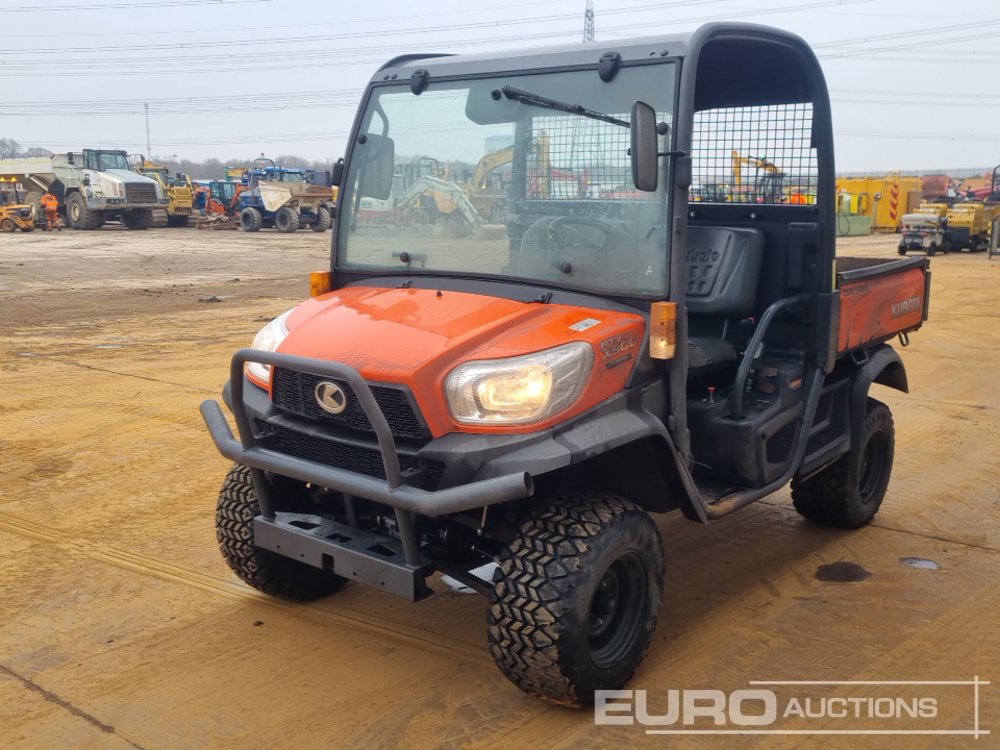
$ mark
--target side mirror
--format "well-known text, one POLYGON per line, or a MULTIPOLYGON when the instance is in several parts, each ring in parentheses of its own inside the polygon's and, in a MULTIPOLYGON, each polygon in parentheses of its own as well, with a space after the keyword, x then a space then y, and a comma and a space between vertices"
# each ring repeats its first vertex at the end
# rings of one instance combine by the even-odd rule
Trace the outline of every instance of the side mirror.
POLYGON ((355 151, 355 158, 360 158, 362 162, 359 172, 359 188, 361 195, 381 200, 387 200, 391 194, 395 162, 393 141, 390 137, 373 134, 364 134, 358 138, 362 148, 355 151))
POLYGON ((67 160, 70 165, 73 165, 75 162, 75 157, 73 152, 68 152, 67 155, 67 160))
POLYGON ((655 192, 658 184, 658 142, 655 110, 645 102, 636 101, 631 109, 630 142, 631 168, 634 185, 640 191, 655 192))
POLYGON ((344 165, 344 159, 340 157, 333 166, 331 178, 331 186, 340 186, 343 175, 344 165))

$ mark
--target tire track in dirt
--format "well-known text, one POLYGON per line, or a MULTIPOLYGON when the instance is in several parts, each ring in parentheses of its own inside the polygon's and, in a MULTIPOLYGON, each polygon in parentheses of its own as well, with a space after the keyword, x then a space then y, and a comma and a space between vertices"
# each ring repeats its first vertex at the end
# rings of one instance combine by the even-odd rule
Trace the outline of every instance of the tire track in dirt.
POLYGON ((121 734, 114 727, 104 723, 94 716, 25 677, 5 666, 0 663, 0 673, 5 674, 17 681, 25 688, 38 694, 46 701, 79 718, 103 733, 115 735, 136 750, 145 750, 144 748, 121 734))
POLYGON ((134 378, 156 383, 175 387, 203 394, 215 395, 215 390, 203 388, 134 373, 127 373, 64 359, 59 357, 41 354, 22 354, 25 358, 38 359, 97 372, 130 378, 134 378))
POLYGON ((404 624, 381 619, 357 610, 330 611, 317 605, 302 603, 289 603, 266 597, 238 583, 225 580, 158 559, 89 540, 72 537, 52 528, 0 512, 0 529, 122 569, 201 590, 211 594, 253 602, 320 624, 331 623, 368 634, 388 639, 422 650, 427 650, 480 666, 492 672, 496 667, 486 650, 443 634, 404 624))

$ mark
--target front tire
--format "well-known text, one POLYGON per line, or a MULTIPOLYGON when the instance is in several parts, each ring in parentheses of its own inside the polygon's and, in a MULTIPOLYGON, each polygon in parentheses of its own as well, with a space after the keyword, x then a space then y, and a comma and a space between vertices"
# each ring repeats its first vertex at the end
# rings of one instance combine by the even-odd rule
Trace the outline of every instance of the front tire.
POLYGON ((249 468, 235 463, 224 480, 217 503, 216 518, 216 536, 223 558, 239 578, 252 587, 268 595, 299 601, 307 601, 326 596, 341 588, 347 580, 336 575, 257 547, 253 543, 253 520, 260 512, 249 468))
POLYGON ((794 507, 801 515, 818 524, 847 528, 857 528, 867 524, 875 517, 885 496, 891 474, 894 455, 894 426, 890 409, 883 403, 869 397, 862 427, 860 444, 818 473, 804 480, 794 479, 791 486, 794 507))
POLYGON ((245 207, 240 213, 240 226, 243 231, 252 232, 256 232, 260 230, 263 224, 263 217, 260 211, 252 207, 245 207))
POLYGON ((147 230, 153 225, 153 209, 134 209, 133 210, 123 211, 121 217, 123 223, 129 230, 147 230))
POLYGON ((79 192, 75 192, 67 199, 66 209, 66 213, 69 225, 76 230, 90 230, 98 228, 101 224, 101 213, 97 211, 92 211, 88 209, 85 198, 79 192))
POLYGON ((283 233, 294 233, 299 229, 300 219, 299 213, 294 209, 287 207, 282 207, 275 213, 274 222, 276 230, 283 233))
POLYGON ((618 689, 627 682, 646 653, 661 603, 664 571, 663 550, 658 530, 647 513, 635 505, 615 496, 585 494, 559 497, 532 510, 522 522, 517 535, 500 554, 495 582, 495 601, 488 613, 488 634, 491 652, 500 670, 522 690, 557 705, 592 704, 596 689, 618 689))
POLYGON ((315 232, 323 232, 329 230, 332 224, 332 218, 329 210, 323 206, 316 209, 317 216, 317 220, 311 225, 311 229, 315 232))

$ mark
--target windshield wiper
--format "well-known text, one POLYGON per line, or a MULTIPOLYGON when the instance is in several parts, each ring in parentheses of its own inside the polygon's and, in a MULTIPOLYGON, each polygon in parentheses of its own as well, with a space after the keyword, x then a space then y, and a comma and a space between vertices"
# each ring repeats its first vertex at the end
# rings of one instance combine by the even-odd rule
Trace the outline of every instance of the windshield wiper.
POLYGON ((502 97, 529 105, 566 112, 624 127, 629 128, 631 123, 607 114, 588 109, 580 105, 567 103, 558 101, 510 86, 505 86, 500 89, 492 91, 491 95, 494 100, 498 100, 502 97))

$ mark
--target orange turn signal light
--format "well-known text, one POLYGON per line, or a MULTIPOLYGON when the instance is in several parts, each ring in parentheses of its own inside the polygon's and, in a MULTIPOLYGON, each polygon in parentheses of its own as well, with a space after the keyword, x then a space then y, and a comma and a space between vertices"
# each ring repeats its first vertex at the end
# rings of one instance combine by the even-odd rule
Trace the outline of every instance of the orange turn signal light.
POLYGON ((318 272, 311 272, 310 277, 310 296, 316 297, 332 291, 332 276, 330 271, 322 271, 318 272))
POLYGON ((651 358, 658 359, 670 359, 675 356, 676 342, 677 304, 673 302, 655 302, 651 304, 650 325, 650 334, 649 353, 651 358))

